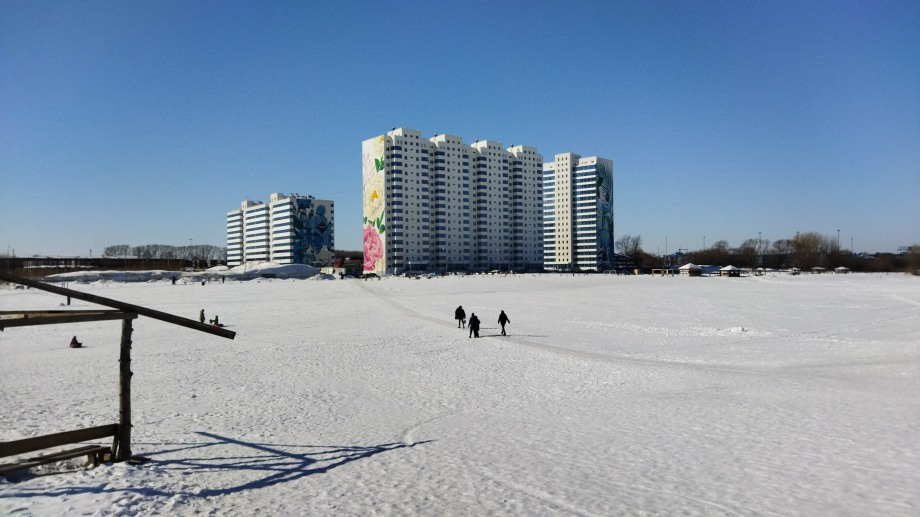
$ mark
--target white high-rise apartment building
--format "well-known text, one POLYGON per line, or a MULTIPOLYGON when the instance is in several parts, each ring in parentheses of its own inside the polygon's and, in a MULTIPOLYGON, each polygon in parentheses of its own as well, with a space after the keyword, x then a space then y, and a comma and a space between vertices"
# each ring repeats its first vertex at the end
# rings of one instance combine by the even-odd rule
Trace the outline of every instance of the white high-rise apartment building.
POLYGON ((416 129, 394 128, 391 132, 363 141, 364 227, 365 271, 381 273, 436 271, 542 270, 542 157, 533 146, 515 146, 505 148, 497 141, 477 141, 471 145, 465 144, 459 136, 437 135, 425 140, 416 129))
POLYGON ((330 200, 318 200, 311 196, 289 195, 272 193, 268 204, 258 201, 245 200, 241 204, 241 209, 227 212, 227 266, 236 266, 245 262, 272 261, 281 264, 291 264, 300 263, 318 266, 330 265, 333 259, 334 239, 334 202, 330 200))
POLYGON ((583 158, 572 153, 556 154, 554 161, 543 164, 544 267, 551 270, 578 271, 594 270, 601 271, 613 268, 613 160, 594 156, 583 158))

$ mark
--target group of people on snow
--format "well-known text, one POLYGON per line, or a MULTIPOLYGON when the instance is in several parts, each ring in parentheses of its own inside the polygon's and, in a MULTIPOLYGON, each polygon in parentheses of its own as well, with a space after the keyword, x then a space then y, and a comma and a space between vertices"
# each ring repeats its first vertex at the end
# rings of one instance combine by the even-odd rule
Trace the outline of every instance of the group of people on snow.
MULTIPOLYGON (((480 320, 473 312, 469 319, 469 337, 479 337, 480 320)), ((458 328, 466 328, 467 326, 466 314, 461 304, 455 311, 455 318, 458 322, 458 328)), ((505 325, 510 323, 510 320, 502 309, 498 318, 498 322, 501 326, 501 335, 506 335, 505 325)))
MULTIPOLYGON (((225 326, 219 323, 219 316, 215 315, 213 319, 208 320, 210 324, 214 326, 222 327, 225 326)), ((205 323, 205 312, 202 308, 199 314, 199 319, 200 323, 205 323)))

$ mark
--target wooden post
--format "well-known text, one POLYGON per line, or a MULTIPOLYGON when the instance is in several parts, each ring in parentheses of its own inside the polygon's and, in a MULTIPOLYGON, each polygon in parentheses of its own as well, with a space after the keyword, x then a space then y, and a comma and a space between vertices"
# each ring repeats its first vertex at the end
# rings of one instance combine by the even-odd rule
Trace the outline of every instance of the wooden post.
POLYGON ((131 348, 132 320, 142 315, 170 323, 231 339, 235 338, 235 332, 189 319, 135 305, 52 285, 0 271, 0 279, 54 293, 118 309, 121 312, 111 311, 0 311, 0 316, 11 314, 16 316, 12 318, 0 317, 0 331, 7 327, 14 327, 47 324, 74 323, 80 321, 94 321, 122 319, 122 329, 119 364, 120 380, 119 407, 119 421, 113 442, 112 451, 114 461, 127 461, 131 459, 131 434, 130 383, 132 374, 130 354, 131 348), (30 314, 41 317, 30 318, 30 314))
POLYGON ((124 318, 122 322, 122 331, 121 335, 119 367, 120 373, 120 384, 119 397, 120 401, 117 443, 117 451, 115 451, 115 461, 127 461, 131 455, 131 392, 130 385, 132 373, 131 368, 131 337, 133 330, 131 318, 124 318))

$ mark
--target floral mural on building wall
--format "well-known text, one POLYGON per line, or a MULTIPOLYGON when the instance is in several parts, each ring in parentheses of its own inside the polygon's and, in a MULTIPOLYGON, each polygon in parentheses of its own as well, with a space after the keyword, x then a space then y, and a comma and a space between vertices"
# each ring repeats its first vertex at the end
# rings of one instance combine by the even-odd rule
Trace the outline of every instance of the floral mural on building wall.
POLYGON ((597 169, 597 263, 598 270, 612 269, 614 253, 613 244, 614 240, 613 215, 613 183, 612 168, 607 167, 607 163, 598 160, 597 169))
POLYGON ((384 273, 386 268, 385 239, 386 222, 385 217, 385 177, 384 136, 363 141, 362 149, 363 163, 363 182, 364 268, 364 272, 384 273))

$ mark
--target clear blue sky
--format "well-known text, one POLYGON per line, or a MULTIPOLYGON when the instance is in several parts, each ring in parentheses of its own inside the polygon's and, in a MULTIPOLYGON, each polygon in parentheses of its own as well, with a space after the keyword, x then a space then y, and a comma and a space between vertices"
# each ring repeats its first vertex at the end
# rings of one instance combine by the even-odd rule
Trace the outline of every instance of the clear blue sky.
POLYGON ((335 199, 337 248, 361 249, 361 141, 396 127, 482 139, 537 146, 547 160, 562 152, 609 157, 614 161, 616 237, 641 234, 646 252, 697 248, 724 238, 734 247, 759 234, 771 241, 809 230, 840 238, 842 248, 886 252, 920 241, 920 1, 593 1, 488 1, 446 2, 18 1, 0 1, 0 253, 95 256, 112 244, 225 244, 225 213, 247 198, 266 201, 272 191, 335 199))

